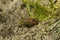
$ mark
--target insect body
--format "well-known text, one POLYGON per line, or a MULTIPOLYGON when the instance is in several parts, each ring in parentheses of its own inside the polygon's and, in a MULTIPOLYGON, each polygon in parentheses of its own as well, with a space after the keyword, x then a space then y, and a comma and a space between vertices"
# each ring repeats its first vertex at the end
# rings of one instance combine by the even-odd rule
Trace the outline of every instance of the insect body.
POLYGON ((29 28, 33 26, 38 24, 39 22, 39 20, 32 18, 25 18, 24 20, 23 18, 23 22, 24 26, 25 26, 29 28))

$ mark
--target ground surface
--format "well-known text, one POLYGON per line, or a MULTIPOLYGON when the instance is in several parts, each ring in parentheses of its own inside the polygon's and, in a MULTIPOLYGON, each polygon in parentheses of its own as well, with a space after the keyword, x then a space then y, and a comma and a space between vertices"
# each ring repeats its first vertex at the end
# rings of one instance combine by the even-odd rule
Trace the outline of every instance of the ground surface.
POLYGON ((23 26, 23 27, 20 26, 21 16, 20 16, 22 12, 23 11, 25 16, 27 17, 28 17, 27 12, 24 11, 24 10, 21 10, 20 5, 22 4, 21 0, 0 0, 0 40, 60 40, 60 13, 59 15, 60 11, 59 12, 60 9, 58 9, 56 13, 58 13, 54 15, 56 15, 56 18, 54 18, 50 19, 50 18, 42 22, 39 22, 39 24, 32 27, 33 28, 28 28, 23 26), (25 14, 26 14, 27 15, 25 15, 25 14))

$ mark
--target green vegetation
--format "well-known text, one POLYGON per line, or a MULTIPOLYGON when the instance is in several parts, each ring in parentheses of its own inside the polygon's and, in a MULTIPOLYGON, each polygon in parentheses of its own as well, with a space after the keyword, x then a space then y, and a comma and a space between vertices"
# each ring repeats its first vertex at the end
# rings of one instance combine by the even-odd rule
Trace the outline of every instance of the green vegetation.
POLYGON ((58 7, 57 8, 55 4, 56 4, 56 2, 54 3, 52 0, 49 0, 50 4, 47 6, 43 6, 39 4, 41 0, 30 1, 28 0, 22 0, 24 4, 25 3, 27 6, 26 7, 26 11, 29 13, 30 17, 35 18, 40 20, 44 20, 48 18, 52 18, 56 17, 52 15, 56 12, 55 11, 58 7), (32 11, 31 12, 31 10, 32 10, 32 11))

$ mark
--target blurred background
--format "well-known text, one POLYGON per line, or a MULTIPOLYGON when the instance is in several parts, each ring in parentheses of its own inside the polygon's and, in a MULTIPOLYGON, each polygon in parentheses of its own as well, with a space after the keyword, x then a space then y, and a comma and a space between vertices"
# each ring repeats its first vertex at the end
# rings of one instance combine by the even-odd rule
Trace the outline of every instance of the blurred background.
POLYGON ((60 40, 60 0, 0 0, 0 40, 49 40, 47 39, 52 40, 60 40), (29 26, 25 26, 25 24, 27 25, 29 26), (37 20, 39 21, 34 21, 37 20), (31 26, 32 25, 34 26, 31 26))

